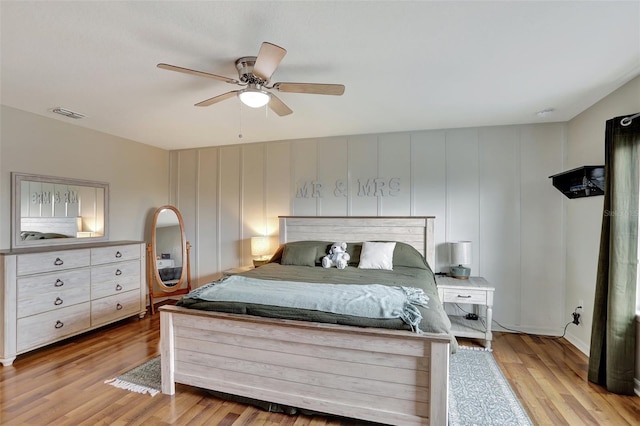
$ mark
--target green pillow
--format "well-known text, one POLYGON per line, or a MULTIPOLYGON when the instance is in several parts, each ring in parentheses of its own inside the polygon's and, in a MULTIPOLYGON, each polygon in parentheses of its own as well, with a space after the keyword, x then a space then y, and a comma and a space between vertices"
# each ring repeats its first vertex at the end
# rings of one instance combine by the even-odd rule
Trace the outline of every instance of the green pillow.
POLYGON ((328 247, 329 243, 317 241, 298 241, 285 244, 282 255, 281 264, 285 265, 314 266, 321 263, 321 259, 328 253, 328 247))
POLYGON ((393 258, 393 266, 400 266, 411 267, 430 270, 430 269, 424 257, 412 246, 408 244, 400 242, 397 242, 395 248, 393 258))

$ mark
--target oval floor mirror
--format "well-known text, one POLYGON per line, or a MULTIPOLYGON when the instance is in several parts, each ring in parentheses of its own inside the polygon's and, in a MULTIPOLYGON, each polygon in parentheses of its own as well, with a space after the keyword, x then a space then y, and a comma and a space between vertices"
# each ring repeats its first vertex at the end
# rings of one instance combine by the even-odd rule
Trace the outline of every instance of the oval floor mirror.
POLYGON ((153 217, 151 233, 151 243, 147 245, 147 253, 148 265, 147 272, 149 291, 151 314, 155 312, 154 299, 165 298, 178 295, 187 294, 191 289, 190 264, 189 260, 190 250, 190 244, 185 238, 184 224, 181 214, 175 206, 166 205, 157 209, 153 217))

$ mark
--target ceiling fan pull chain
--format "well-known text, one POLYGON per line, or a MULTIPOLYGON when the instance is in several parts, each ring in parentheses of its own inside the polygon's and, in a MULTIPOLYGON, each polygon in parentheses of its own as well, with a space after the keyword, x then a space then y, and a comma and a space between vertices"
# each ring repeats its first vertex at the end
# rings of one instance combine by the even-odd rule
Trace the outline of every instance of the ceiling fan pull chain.
POLYGON ((238 138, 241 139, 243 138, 242 129, 242 115, 243 111, 242 102, 239 102, 240 109, 239 110, 239 131, 238 138))

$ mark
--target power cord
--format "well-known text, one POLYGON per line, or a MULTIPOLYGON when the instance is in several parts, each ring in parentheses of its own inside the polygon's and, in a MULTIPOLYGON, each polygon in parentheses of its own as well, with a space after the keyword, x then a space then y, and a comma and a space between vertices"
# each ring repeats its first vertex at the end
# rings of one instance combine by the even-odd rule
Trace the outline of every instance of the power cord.
MULTIPOLYGON (((503 329, 516 333, 531 336, 553 340, 557 340, 563 338, 566 334, 567 327, 571 324, 579 324, 580 315, 576 310, 583 308, 579 305, 572 314, 574 319, 566 324, 564 327, 563 334, 560 336, 543 336, 522 331, 504 326, 494 319, 492 319, 492 323, 496 324, 503 329)), ((458 303, 454 305, 461 311, 467 314, 471 314, 471 313, 462 308, 458 303)), ((484 326, 484 321, 482 321, 484 326)))

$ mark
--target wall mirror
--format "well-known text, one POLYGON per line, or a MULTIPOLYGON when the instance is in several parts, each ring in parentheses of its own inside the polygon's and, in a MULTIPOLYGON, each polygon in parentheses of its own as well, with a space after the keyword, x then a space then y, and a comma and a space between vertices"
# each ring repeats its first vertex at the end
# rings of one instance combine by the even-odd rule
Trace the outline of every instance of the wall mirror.
POLYGON ((190 264, 189 260, 190 250, 190 244, 185 238, 184 223, 179 210, 173 206, 167 205, 157 209, 153 217, 151 236, 151 243, 147 246, 148 254, 148 275, 151 313, 154 314, 154 298, 161 298, 188 293, 191 289, 190 280, 190 264))
POLYGON ((12 248, 98 242, 108 240, 108 229, 109 183, 12 172, 11 176, 12 182, 12 221, 11 244, 12 248))

